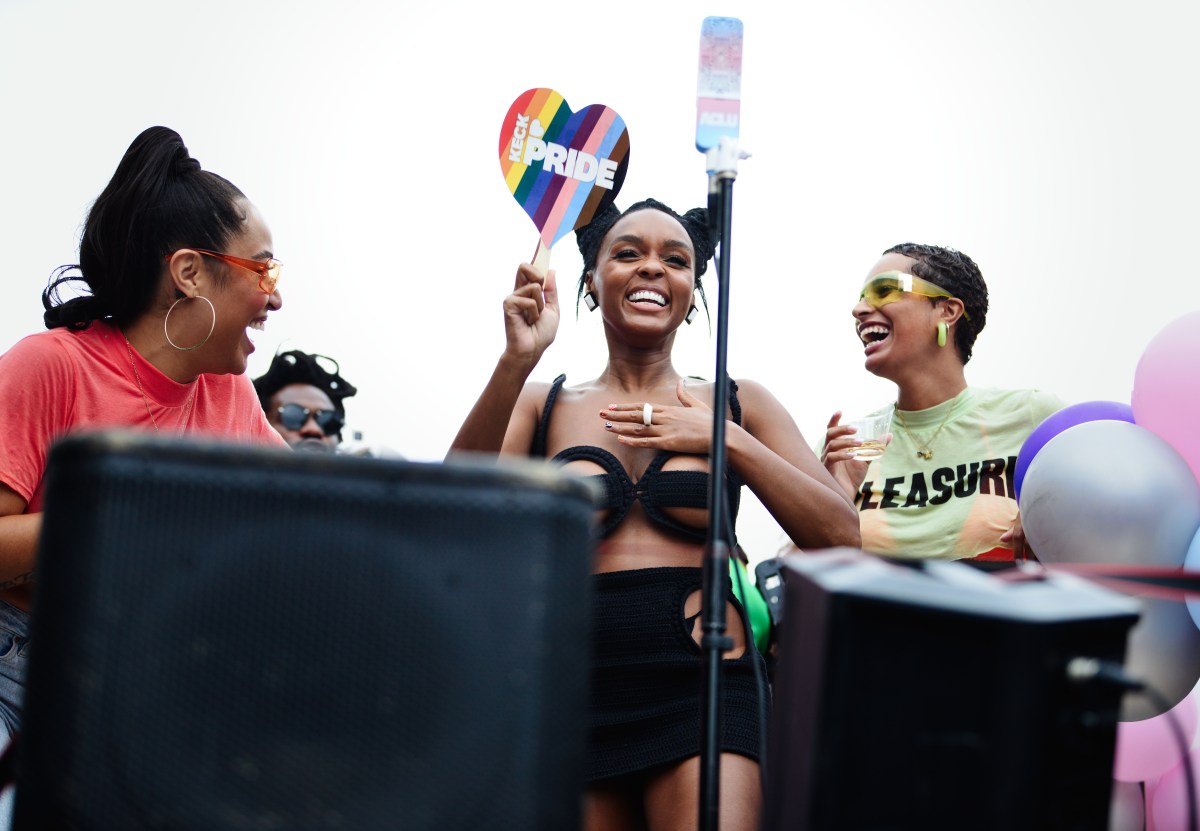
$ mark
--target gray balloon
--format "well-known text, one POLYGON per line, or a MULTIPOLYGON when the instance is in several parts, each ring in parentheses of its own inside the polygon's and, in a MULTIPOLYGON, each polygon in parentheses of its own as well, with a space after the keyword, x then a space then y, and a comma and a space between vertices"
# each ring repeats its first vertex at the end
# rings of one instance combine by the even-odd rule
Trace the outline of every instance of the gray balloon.
MULTIPOLYGON (((1142 681, 1164 698, 1167 709, 1174 707, 1192 691, 1200 677, 1200 633, 1183 601, 1160 598, 1142 598, 1141 618, 1130 632, 1124 665, 1125 673, 1142 681)), ((1137 721, 1153 717, 1165 712, 1162 702, 1152 696, 1129 692, 1122 699, 1120 721, 1137 721)))
POLYGON ((1028 466, 1020 497, 1021 517, 1028 541, 1038 558, 1047 563, 1105 563, 1180 567, 1200 523, 1200 485, 1182 457, 1160 437, 1139 425, 1118 421, 1095 421, 1076 425, 1057 435, 1043 446, 1028 466))

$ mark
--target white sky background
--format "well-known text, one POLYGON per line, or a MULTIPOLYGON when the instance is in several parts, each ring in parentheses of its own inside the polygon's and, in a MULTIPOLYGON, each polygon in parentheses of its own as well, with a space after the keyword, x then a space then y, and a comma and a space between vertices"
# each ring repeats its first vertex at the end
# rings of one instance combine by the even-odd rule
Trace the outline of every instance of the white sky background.
MULTIPOLYGON (((1200 179, 1194 39, 1200 6, 1178 0, 1107 2, 880 0, 835 3, 667 2, 532 5, 382 2, 173 2, 0 0, 0 350, 42 327, 39 296, 53 267, 75 261, 82 219, 134 136, 155 123, 177 129, 202 165, 232 180, 260 207, 273 232, 285 306, 258 338, 249 373, 263 372, 278 347, 333 355, 361 393, 347 403, 350 427, 414 460, 440 460, 504 346, 500 305, 518 263, 534 253, 536 229, 504 187, 496 154, 501 123, 512 100, 528 87, 552 86, 577 110, 595 102, 616 108, 630 129, 631 160, 619 207, 651 194, 680 210, 705 203, 703 157, 693 148, 699 31, 705 14, 736 16, 745 22, 741 142, 754 156, 742 164, 735 189, 729 369, 770 387, 814 445, 833 409, 857 414, 894 399, 894 386, 866 373, 849 312, 867 270, 885 247, 907 240, 957 246, 979 262, 991 291, 991 309, 967 376, 975 386, 1042 387, 1069 401, 1129 400, 1135 365, 1149 340, 1170 321, 1198 307, 1188 288, 1200 179)), ((574 287, 581 265, 570 235, 552 253, 564 299, 564 320, 534 379, 584 381, 601 371, 605 353, 597 316, 574 313, 574 287)), ((714 344, 702 317, 676 340, 677 369, 712 378, 714 344)), ((772 555, 783 540, 765 512, 746 497, 738 533, 754 560, 772 555)), ((709 299, 716 315, 716 278, 709 272, 709 299)))

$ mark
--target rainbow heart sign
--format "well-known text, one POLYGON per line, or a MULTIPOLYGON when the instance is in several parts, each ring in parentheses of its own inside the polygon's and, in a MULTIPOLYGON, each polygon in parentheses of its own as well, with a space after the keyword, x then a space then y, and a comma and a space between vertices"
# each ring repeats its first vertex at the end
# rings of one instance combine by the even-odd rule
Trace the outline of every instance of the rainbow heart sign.
POLYGON ((622 119, 613 109, 602 105, 591 105, 573 113, 560 93, 546 88, 535 88, 522 93, 511 105, 501 129, 499 140, 499 158, 502 171, 510 192, 534 222, 547 249, 567 233, 585 225, 615 200, 626 174, 629 154, 628 132, 622 119))

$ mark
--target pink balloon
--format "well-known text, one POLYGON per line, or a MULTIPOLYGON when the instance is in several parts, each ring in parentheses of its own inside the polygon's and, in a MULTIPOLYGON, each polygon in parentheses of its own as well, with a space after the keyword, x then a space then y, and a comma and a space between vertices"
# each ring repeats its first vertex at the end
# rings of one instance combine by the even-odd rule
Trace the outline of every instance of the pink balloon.
POLYGON ((1195 737, 1200 716, 1198 712, 1197 696, 1194 689, 1171 710, 1148 719, 1130 722, 1118 722, 1113 778, 1125 782, 1139 782, 1159 777, 1180 763, 1182 756, 1168 719, 1173 715, 1177 718, 1189 746, 1195 737))
POLYGON ((1144 791, 1144 807, 1145 827, 1144 831, 1173 831, 1170 829, 1162 829, 1156 826, 1153 816, 1153 811, 1152 807, 1156 793, 1156 788, 1160 780, 1156 779, 1141 784, 1144 791))
MULTIPOLYGON (((1166 830, 1170 829, 1188 829, 1188 802, 1186 772, 1182 759, 1176 766, 1164 774, 1162 778, 1149 796, 1149 811, 1153 820, 1153 828, 1166 830)), ((1196 778, 1200 770, 1200 750, 1192 750, 1189 755, 1193 771, 1193 781, 1196 786, 1197 794, 1200 794, 1200 778, 1196 778)))
POLYGON ((1200 365, 1200 311, 1190 313, 1170 323, 1153 338, 1143 353, 1135 370, 1134 385, 1131 401, 1135 423, 1152 431, 1168 442, 1187 462, 1194 475, 1200 480, 1200 396, 1200 385, 1195 382, 1197 370, 1200 365))

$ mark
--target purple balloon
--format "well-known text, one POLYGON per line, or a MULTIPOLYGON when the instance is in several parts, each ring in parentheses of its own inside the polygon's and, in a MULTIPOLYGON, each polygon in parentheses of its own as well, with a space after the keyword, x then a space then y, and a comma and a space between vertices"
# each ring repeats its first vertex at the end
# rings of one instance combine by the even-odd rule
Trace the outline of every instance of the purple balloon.
POLYGON ((1068 406, 1046 418, 1031 432, 1020 449, 1014 471, 1014 489, 1018 500, 1027 470, 1034 457, 1049 440, 1071 427, 1087 422, 1103 420, 1123 421, 1134 424, 1134 417, 1132 409, 1129 405, 1111 401, 1090 401, 1068 406))

